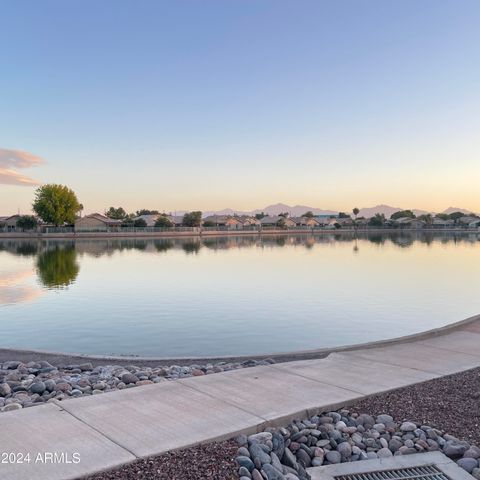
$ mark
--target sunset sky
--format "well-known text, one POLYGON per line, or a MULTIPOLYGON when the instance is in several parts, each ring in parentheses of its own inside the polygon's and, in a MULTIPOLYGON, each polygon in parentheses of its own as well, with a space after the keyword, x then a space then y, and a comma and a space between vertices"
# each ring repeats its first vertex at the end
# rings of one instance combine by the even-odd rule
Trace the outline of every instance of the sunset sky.
POLYGON ((279 202, 340 210, 383 204, 439 211, 452 205, 480 212, 480 2, 476 0, 299 0, 163 1, 83 0, 78 2, 25 0, 2 3, 0 37, 0 215, 29 211, 36 183, 63 183, 76 191, 87 212, 103 211, 112 204, 126 209, 153 208, 167 211, 197 209, 210 210, 226 208, 248 210, 279 202))

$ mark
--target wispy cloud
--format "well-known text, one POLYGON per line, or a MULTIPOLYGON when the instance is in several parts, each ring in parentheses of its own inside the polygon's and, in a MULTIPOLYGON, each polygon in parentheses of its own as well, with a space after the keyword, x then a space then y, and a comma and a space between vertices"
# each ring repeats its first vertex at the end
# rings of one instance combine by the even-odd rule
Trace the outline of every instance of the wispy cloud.
POLYGON ((28 168, 44 164, 43 159, 28 152, 23 151, 0 148, 0 184, 16 185, 21 186, 27 186, 38 185, 39 182, 16 171, 18 169, 28 168))

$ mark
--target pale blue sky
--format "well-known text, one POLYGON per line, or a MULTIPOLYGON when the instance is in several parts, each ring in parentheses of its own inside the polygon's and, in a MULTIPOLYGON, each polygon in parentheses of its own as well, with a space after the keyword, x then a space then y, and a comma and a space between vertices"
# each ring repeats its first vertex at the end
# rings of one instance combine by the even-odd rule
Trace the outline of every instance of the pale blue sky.
MULTIPOLYGON (((478 184, 480 177, 480 4, 477 0, 287 1, 275 0, 189 1, 24 1, 2 2, 0 40, 0 148, 26 151, 44 159, 46 164, 17 171, 40 182, 66 183, 77 192, 87 211, 100 211, 113 204, 132 210, 143 207, 165 209, 249 209, 280 201, 340 210, 382 203, 438 210, 453 205, 480 211, 478 184)), ((28 210, 33 194, 33 187, 0 184, 0 214, 28 210)))

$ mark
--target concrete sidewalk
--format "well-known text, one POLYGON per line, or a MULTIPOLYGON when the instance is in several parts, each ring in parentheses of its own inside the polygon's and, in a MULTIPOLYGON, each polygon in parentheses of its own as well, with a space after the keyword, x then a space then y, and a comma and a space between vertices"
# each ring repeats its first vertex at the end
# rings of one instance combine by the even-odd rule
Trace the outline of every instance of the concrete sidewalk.
POLYGON ((1 414, 0 419, 0 452, 11 453, 3 464, 0 457, 0 479, 18 480, 43 479, 72 479, 120 465, 130 461, 203 442, 229 438, 240 433, 254 433, 270 425, 280 425, 291 419, 342 406, 366 396, 480 366, 480 320, 449 332, 383 346, 333 353, 323 359, 299 361, 245 369, 133 388, 105 394, 79 398, 1 414))

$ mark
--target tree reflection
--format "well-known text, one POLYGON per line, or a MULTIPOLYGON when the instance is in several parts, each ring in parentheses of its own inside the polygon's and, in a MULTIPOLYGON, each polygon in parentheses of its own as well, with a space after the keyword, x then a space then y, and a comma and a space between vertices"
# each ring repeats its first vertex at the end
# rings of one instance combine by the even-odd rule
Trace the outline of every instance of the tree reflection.
POLYGON ((56 246, 55 248, 44 251, 38 257, 36 266, 39 279, 44 286, 48 288, 64 288, 74 283, 78 275, 80 267, 77 261, 77 253, 74 246, 56 246))

